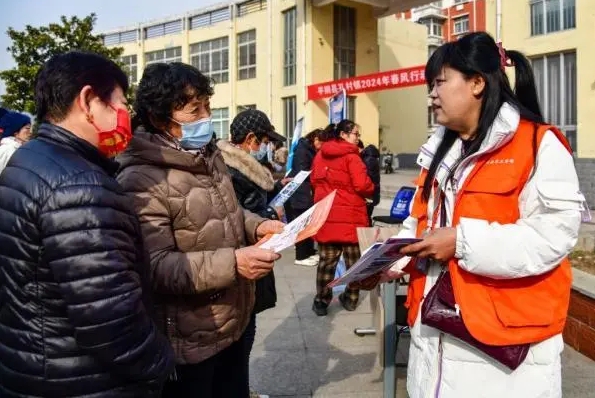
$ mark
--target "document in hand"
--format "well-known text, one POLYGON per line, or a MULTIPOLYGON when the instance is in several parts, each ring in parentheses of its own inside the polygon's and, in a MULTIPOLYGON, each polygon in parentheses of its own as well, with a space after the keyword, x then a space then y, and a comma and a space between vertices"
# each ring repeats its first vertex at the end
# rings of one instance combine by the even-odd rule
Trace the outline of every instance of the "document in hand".
POLYGON ((273 250, 277 253, 287 248, 292 246, 296 243, 315 235, 325 223, 332 206, 336 193, 336 189, 293 221, 285 226, 282 232, 277 234, 268 235, 261 239, 257 244, 260 248, 273 250))
POLYGON ((294 194, 297 189, 306 179, 310 175, 311 171, 300 171, 293 179, 293 180, 286 185, 272 200, 269 205, 274 208, 280 207, 294 194))
POLYGON ((379 273, 389 268, 392 264, 405 256, 399 253, 400 249, 408 245, 421 241, 421 239, 388 238, 385 242, 373 244, 369 250, 365 252, 359 260, 341 277, 331 281, 327 286, 331 288, 338 285, 346 284, 362 280, 379 273))

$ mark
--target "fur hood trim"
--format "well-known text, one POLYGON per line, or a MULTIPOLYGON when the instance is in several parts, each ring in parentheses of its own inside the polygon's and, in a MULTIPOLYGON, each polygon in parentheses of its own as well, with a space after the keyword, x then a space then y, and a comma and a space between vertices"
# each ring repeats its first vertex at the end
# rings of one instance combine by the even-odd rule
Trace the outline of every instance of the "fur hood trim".
POLYGON ((270 171, 263 165, 256 160, 253 156, 239 148, 236 147, 227 141, 219 140, 217 146, 221 152, 225 163, 228 167, 236 169, 250 180, 263 189, 267 191, 272 191, 274 188, 274 180, 270 171))

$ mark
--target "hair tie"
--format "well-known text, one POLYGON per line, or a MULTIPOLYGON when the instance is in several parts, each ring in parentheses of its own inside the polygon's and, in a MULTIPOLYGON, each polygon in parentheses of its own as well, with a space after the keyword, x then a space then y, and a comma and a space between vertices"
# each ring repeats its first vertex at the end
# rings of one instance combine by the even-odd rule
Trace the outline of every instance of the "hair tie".
POLYGON ((506 67, 510 67, 514 65, 511 59, 506 55, 506 51, 503 46, 501 41, 497 43, 498 50, 499 52, 501 69, 504 71, 506 67))

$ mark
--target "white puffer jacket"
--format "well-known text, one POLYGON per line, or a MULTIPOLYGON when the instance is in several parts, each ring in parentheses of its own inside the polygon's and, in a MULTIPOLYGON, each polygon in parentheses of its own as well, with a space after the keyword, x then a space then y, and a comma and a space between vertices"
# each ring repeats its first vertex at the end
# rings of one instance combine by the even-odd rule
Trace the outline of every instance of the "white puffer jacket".
POLYGON ((8 162, 14 153, 22 144, 14 137, 5 137, 0 142, 0 174, 4 170, 8 162))
MULTIPOLYGON (((457 256, 460 267, 476 274, 498 278, 516 278, 544 273, 556 266, 569 252, 576 243, 581 220, 581 211, 585 210, 584 196, 579 192, 579 185, 572 157, 552 132, 547 132, 540 145, 537 156, 537 168, 520 195, 519 206, 521 217, 515 224, 502 225, 477 219, 462 218, 457 228, 457 256)), ((513 372, 468 345, 438 330, 421 324, 419 313, 415 324, 411 329, 411 343, 409 359, 407 388, 410 398, 502 398, 561 398, 561 353, 564 346, 562 336, 558 335, 533 346, 523 364, 513 372)), ((517 108, 504 103, 478 154, 492 151, 508 142, 517 129, 520 118, 517 108)), ((423 168, 428 169, 444 133, 444 128, 440 128, 422 148, 417 163, 423 168)), ((459 139, 447 155, 437 173, 438 181, 443 180, 461 152, 461 142, 459 139)), ((465 162, 455 174, 459 188, 475 165, 475 161, 465 162)), ((417 220, 411 217, 404 222, 404 227, 397 237, 415 237, 417 220)), ((446 206, 449 221, 452 214, 456 187, 449 185, 446 190, 446 206)), ((426 280, 425 295, 436 282, 440 270, 431 268, 426 280)), ((408 260, 403 258, 392 270, 401 269, 408 260)), ((433 209, 431 197, 428 208, 433 209)))

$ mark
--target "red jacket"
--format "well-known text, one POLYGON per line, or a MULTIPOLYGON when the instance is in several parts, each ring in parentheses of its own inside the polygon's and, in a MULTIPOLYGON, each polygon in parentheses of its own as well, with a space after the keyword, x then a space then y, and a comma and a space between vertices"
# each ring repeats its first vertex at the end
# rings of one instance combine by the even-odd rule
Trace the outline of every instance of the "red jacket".
POLYGON ((360 156, 358 147, 343 140, 334 140, 325 143, 315 157, 312 165, 311 182, 314 192, 314 201, 318 202, 336 189, 337 193, 326 223, 319 231, 315 238, 318 243, 345 243, 354 244, 358 243, 356 228, 369 226, 365 198, 373 196, 374 190, 374 185, 367 173, 366 167, 360 156))

